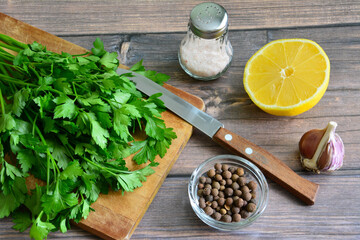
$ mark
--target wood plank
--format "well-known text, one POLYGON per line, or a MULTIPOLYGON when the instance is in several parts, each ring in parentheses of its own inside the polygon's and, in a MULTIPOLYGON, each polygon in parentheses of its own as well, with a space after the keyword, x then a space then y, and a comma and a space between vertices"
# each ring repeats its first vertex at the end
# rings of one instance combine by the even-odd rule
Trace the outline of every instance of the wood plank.
MULTIPOLYGON (((125 239, 130 238, 147 209, 170 170, 192 134, 192 126, 169 111, 161 113, 161 117, 168 128, 172 128, 178 137, 173 140, 166 154, 162 159, 158 155, 155 160, 159 165, 155 168, 156 172, 147 178, 147 180, 140 189, 136 189, 132 192, 111 192, 107 195, 100 194, 96 202, 90 206, 96 211, 90 213, 87 219, 82 219, 78 225, 88 231, 105 239, 125 239)), ((0 13, 0 33, 8 35, 22 42, 29 43, 36 41, 47 46, 48 50, 58 52, 65 51, 72 54, 77 54, 87 52, 81 47, 36 28, 0 13)), ((204 104, 201 99, 173 87, 166 85, 168 89, 200 109, 204 109, 204 104)), ((126 160, 128 169, 135 170, 142 167, 133 162, 130 156, 126 160)))
MULTIPOLYGON (((360 239, 359 196, 360 163, 358 159, 360 136, 360 111, 358 105, 358 97, 360 93, 360 72, 359 61, 360 57, 359 26, 333 27, 294 29, 243 31, 231 31, 230 36, 235 52, 234 62, 228 73, 220 79, 212 82, 200 82, 192 79, 183 73, 177 62, 177 48, 184 33, 164 34, 132 34, 100 35, 108 49, 114 49, 121 52, 122 46, 128 45, 122 55, 124 62, 130 65, 143 58, 147 68, 163 72, 172 76, 170 83, 182 89, 202 97, 206 103, 208 113, 220 119, 227 127, 260 145, 277 156, 293 169, 299 172, 306 178, 321 185, 316 204, 312 207, 306 207, 274 183, 270 182, 270 202, 265 214, 254 224, 239 233, 224 233, 210 229, 199 220, 193 212, 188 202, 186 185, 190 174, 196 166, 209 157, 227 152, 219 147, 203 134, 196 130, 170 172, 168 177, 134 233, 131 239, 156 239, 161 238, 170 239, 174 238, 187 239, 191 237, 195 239, 248 239, 360 239), (321 101, 311 110, 296 117, 289 118, 272 116, 263 112, 251 103, 242 86, 242 73, 247 60, 264 44, 270 40, 291 37, 305 37, 318 41, 328 55, 332 65, 329 88, 321 101), (303 172, 299 163, 297 148, 297 143, 301 134, 312 128, 321 127, 329 120, 336 120, 339 124, 338 130, 345 143, 345 160, 343 168, 337 172, 325 175, 315 175, 303 172), (174 218, 173 208, 179 209, 174 218)), ((52 233, 49 238, 70 239, 98 239, 75 227, 66 234, 52 233)), ((17 239, 24 239, 29 235, 11 230, 10 218, 1 221, 0 228, 1 237, 17 239)), ((96 36, 69 36, 65 38, 88 49, 96 36)))
MULTIPOLYGON (((360 195, 353 192, 360 188, 360 170, 345 171, 341 170, 331 175, 318 175, 308 174, 302 175, 321 186, 315 205, 310 207, 303 204, 270 180, 269 185, 270 190, 268 205, 263 215, 254 223, 240 232, 221 232, 206 226, 195 214, 191 208, 187 193, 187 185, 190 177, 168 177, 162 186, 131 239, 187 239, 191 238, 198 239, 280 239, 340 239, 358 239, 360 235, 360 217, 359 213, 360 205, 360 195)), ((59 233, 50 233, 49 239, 98 239, 75 227, 65 234, 59 233)), ((19 233, 11 228, 10 217, 1 221, 0 231, 5 238, 17 240, 27 238, 29 232, 19 233)))
POLYGON ((264 213, 255 223, 241 231, 226 233, 214 230, 204 224, 194 213, 187 198, 188 178, 168 178, 165 182, 157 195, 132 239, 157 238, 164 238, 168 239, 175 238, 186 239, 190 238, 201 239, 282 239, 337 239, 341 236, 347 239, 355 239, 360 236, 359 224, 360 220, 359 210, 360 204, 360 194, 353 194, 354 189, 360 189, 359 169, 350 174, 324 175, 305 176, 321 185, 316 204, 311 207, 305 206, 298 202, 276 184, 269 182, 270 192, 268 206, 264 213), (175 212, 173 206, 177 206, 175 212), (158 209, 162 209, 161 214, 158 209))
MULTIPOLYGON (((175 1, 152 1, 148 0, 128 1, 113 1, 109 0, 101 1, 90 0, 85 2, 81 1, 35 1, 17 0, 13 1, 0 1, 0 8, 2 12, 23 21, 56 35, 85 34, 135 33, 164 32, 185 32, 191 9, 197 4, 204 1, 195 0, 175 1)), ((358 24, 360 20, 360 5, 358 0, 339 1, 325 0, 305 0, 301 1, 279 0, 268 1, 254 0, 219 0, 218 3, 223 5, 228 10, 230 18, 230 29, 234 30, 315 26, 320 26, 352 24, 358 24)))

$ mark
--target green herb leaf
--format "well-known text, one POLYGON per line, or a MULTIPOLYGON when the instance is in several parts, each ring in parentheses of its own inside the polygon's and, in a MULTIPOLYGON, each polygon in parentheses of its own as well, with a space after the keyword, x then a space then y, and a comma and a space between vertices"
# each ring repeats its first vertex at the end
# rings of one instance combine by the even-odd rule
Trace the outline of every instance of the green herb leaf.
POLYGON ((52 223, 48 222, 44 222, 41 220, 41 216, 43 215, 40 214, 35 221, 32 226, 30 230, 30 237, 36 240, 42 240, 45 238, 47 238, 48 233, 52 230, 56 228, 52 223))
POLYGON ((28 211, 23 211, 17 210, 19 211, 15 211, 12 215, 14 224, 13 229, 17 230, 21 232, 25 231, 27 228, 31 226, 32 222, 32 220, 28 211))
POLYGON ((77 114, 77 108, 73 100, 72 100, 66 96, 62 96, 55 99, 53 101, 59 105, 55 108, 54 114, 54 118, 67 118, 71 119, 75 117, 77 114))

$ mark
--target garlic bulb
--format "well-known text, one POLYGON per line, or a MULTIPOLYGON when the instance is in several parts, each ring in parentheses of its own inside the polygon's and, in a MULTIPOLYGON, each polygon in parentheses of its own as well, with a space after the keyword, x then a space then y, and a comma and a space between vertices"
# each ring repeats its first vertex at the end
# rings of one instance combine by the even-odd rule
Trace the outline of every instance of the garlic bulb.
POLYGON ((344 153, 344 145, 342 140, 339 135, 334 132, 337 126, 337 122, 330 121, 325 129, 314 129, 309 131, 304 134, 300 140, 299 145, 302 166, 309 171, 313 171, 317 173, 323 172, 334 171, 342 167, 343 163, 344 153))

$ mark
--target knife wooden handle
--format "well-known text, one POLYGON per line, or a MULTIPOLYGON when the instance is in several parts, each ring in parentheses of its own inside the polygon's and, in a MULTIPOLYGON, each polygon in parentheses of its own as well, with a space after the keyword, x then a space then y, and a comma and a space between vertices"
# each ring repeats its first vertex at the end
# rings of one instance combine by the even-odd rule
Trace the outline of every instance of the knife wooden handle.
POLYGON ((224 128, 220 128, 220 130, 213 136, 213 140, 219 144, 233 152, 233 153, 241 156, 249 160, 261 169, 263 174, 279 184, 308 205, 314 205, 319 185, 303 178, 297 174, 280 160, 262 148, 240 136, 224 128))

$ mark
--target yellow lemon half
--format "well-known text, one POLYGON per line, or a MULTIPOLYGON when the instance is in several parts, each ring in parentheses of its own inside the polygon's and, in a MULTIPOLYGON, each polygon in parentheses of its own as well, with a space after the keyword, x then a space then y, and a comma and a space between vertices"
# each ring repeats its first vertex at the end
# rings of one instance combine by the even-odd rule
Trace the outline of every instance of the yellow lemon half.
POLYGON ((330 62, 324 50, 315 42, 307 39, 281 39, 270 42, 254 54, 249 60, 246 65, 244 73, 244 86, 246 91, 253 102, 260 108, 266 112, 274 115, 285 116, 292 116, 300 114, 314 107, 320 100, 324 94, 328 86, 330 71, 330 62))

